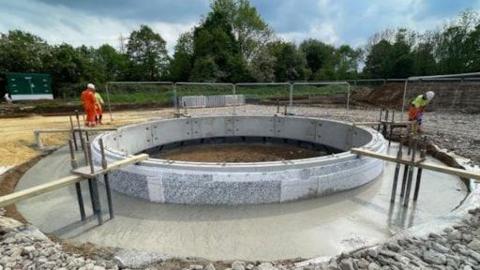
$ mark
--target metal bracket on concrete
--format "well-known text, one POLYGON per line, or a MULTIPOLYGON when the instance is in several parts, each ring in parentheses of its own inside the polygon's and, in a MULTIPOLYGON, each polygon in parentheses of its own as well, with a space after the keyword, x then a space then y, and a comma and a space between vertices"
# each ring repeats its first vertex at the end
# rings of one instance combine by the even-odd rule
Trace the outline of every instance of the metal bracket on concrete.
POLYGON ((280 137, 282 136, 285 124, 285 117, 275 117, 274 122, 274 133, 273 133, 276 137, 280 137))

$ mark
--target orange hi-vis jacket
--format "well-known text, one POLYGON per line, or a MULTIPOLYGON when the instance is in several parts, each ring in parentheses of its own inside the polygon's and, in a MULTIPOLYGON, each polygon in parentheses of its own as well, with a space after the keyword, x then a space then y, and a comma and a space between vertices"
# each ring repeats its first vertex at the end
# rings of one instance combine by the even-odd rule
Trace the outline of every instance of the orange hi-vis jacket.
POLYGON ((87 125, 91 123, 95 124, 95 106, 96 102, 95 97, 95 93, 90 89, 85 89, 81 94, 81 99, 86 115, 86 119, 87 125))

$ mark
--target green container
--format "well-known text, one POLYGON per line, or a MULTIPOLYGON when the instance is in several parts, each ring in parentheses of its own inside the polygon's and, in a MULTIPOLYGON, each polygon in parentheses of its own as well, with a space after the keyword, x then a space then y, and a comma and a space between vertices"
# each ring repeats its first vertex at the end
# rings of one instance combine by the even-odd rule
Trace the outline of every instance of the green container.
POLYGON ((22 100, 45 99, 53 99, 51 77, 49 74, 37 73, 5 73, 6 86, 6 90, 11 94, 13 100, 22 100))

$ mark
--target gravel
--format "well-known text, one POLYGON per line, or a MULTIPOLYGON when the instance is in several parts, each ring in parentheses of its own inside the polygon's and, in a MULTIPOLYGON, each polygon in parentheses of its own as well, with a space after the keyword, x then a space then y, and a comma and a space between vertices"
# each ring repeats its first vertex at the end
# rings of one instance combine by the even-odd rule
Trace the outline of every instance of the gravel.
POLYGON ((118 265, 108 260, 94 260, 80 256, 80 255, 64 251, 61 245, 52 241, 34 227, 29 225, 25 225, 12 219, 0 216, 0 269, 89 269, 94 270, 115 269, 119 269, 118 265))
POLYGON ((470 216, 459 224, 446 229, 440 234, 431 233, 426 237, 418 238, 414 236, 401 239, 393 240, 375 247, 340 255, 333 258, 328 262, 310 265, 310 267, 321 270, 324 269, 480 269, 480 254, 476 251, 479 247, 480 241, 480 235, 476 234, 472 234, 472 239, 461 237, 448 237, 452 235, 458 236, 470 232, 478 232, 480 229, 480 208, 469 211, 470 216))

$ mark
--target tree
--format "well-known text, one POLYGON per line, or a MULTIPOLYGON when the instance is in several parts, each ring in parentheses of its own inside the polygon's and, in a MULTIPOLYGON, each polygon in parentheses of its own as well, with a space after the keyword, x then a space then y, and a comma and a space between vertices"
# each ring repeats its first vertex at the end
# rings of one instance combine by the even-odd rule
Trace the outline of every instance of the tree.
POLYGON ((367 56, 365 65, 364 70, 368 77, 373 78, 386 78, 390 77, 391 73, 391 68, 392 64, 390 60, 390 56, 389 56, 392 46, 387 40, 382 40, 377 43, 371 47, 369 54, 367 56))
POLYGON ((266 43, 270 41, 273 33, 266 22, 265 23, 257 11, 255 7, 251 6, 249 0, 216 0, 211 4, 212 12, 226 13, 226 18, 231 26, 233 35, 238 43, 241 52, 245 60, 249 62, 260 52, 266 43))
POLYGON ((133 31, 130 35, 127 45, 127 55, 131 63, 129 69, 131 79, 142 80, 148 80, 152 81, 161 79, 161 77, 166 75, 167 67, 169 60, 166 48, 166 43, 160 34, 156 33, 149 27, 145 25, 142 25, 139 30, 133 31))
POLYGON ((52 54, 51 60, 48 64, 47 69, 52 75, 54 81, 65 82, 79 82, 83 74, 82 65, 82 61, 78 52, 75 48, 68 44, 64 44, 53 47, 52 54))
POLYGON ((43 40, 39 37, 19 30, 8 31, 8 34, 1 34, 0 39, 0 72, 44 72, 44 63, 49 56, 50 58, 50 46, 43 40))
POLYGON ((415 66, 415 58, 411 51, 416 40, 416 33, 409 31, 406 29, 399 29, 396 34, 393 42, 383 39, 367 48, 368 49, 368 53, 365 65, 364 71, 370 78, 405 78, 414 74, 415 66))
POLYGON ((337 55, 338 63, 336 66, 336 79, 340 80, 355 79, 357 78, 358 65, 362 54, 361 50, 358 49, 356 50, 347 45, 343 45, 338 48, 336 53, 337 55))
POLYGON ((214 9, 208 14, 206 18, 199 26, 194 29, 193 44, 193 67, 191 79, 215 81, 222 81, 235 82, 245 80, 249 77, 246 67, 246 63, 241 53, 240 48, 234 37, 231 24, 229 23, 228 14, 225 10, 219 9, 214 9), (211 68, 211 71, 200 70, 200 67, 211 68), (201 77, 206 74, 210 76, 203 78, 201 77))
POLYGON ((434 55, 434 44, 427 41, 418 44, 414 51, 414 74, 418 76, 432 75, 437 73, 436 61, 434 55))
POLYGON ((338 61, 335 48, 320 41, 313 39, 308 39, 310 40, 303 41, 300 46, 300 50, 302 51, 305 56, 308 67, 311 70, 313 77, 309 79, 335 79, 330 77, 334 74, 335 65, 339 62, 338 61), (329 75, 325 75, 328 73, 329 75))
POLYGON ((471 58, 469 62, 467 62, 467 69, 469 72, 473 72, 477 71, 477 73, 480 69, 480 24, 478 24, 475 28, 475 30, 471 32, 470 33, 468 38, 467 39, 466 44, 467 42, 468 51, 471 52, 471 58))
POLYGON ((187 32, 182 34, 179 38, 175 47, 175 50, 172 61, 170 63, 170 76, 171 80, 176 81, 187 81, 190 77, 192 71, 193 49, 193 32, 187 32))
POLYGON ((478 27, 480 24, 480 18, 479 14, 473 11, 466 11, 462 13, 457 21, 449 25, 445 25, 443 30, 438 35, 436 40, 437 46, 435 52, 435 56, 438 60, 438 68, 441 73, 458 73, 474 71, 479 71, 473 69, 474 65, 472 59, 478 59, 478 32, 478 27))
POLYGON ((275 71, 276 59, 268 49, 265 45, 261 51, 257 52, 252 60, 250 65, 248 66, 249 72, 253 78, 257 81, 262 82, 271 82, 275 81, 275 71))
POLYGON ((391 48, 392 50, 388 56, 392 65, 391 68, 391 73, 389 77, 396 78, 406 78, 414 74, 414 58, 412 54, 412 46, 415 39, 415 34, 410 32, 406 29, 399 29, 396 35, 395 42, 391 48))
POLYGON ((294 43, 288 43, 280 41, 276 41, 269 44, 269 49, 276 60, 274 66, 274 70, 276 81, 282 82, 285 81, 302 80, 306 80, 310 76, 311 72, 309 68, 307 67, 305 57, 301 50, 298 50, 294 43))
POLYGON ((112 81, 123 80, 127 71, 128 59, 126 55, 120 53, 111 46, 106 43, 98 48, 95 55, 95 64, 96 68, 100 69, 103 74, 103 81, 112 81))

